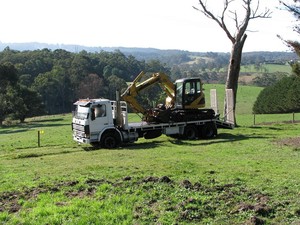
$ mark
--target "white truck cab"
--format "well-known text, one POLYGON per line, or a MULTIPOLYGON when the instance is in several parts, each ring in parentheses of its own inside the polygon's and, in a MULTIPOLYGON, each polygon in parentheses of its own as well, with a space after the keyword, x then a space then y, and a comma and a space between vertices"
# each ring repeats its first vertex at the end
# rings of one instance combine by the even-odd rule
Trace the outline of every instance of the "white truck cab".
MULTIPOLYGON (((73 132, 73 139, 80 143, 85 143, 95 145, 100 145, 104 141, 103 138, 105 133, 109 133, 110 135, 114 135, 116 140, 107 140, 107 142, 121 142, 122 137, 121 133, 119 129, 120 127, 124 128, 128 127, 127 114, 127 106, 125 102, 121 102, 121 114, 122 118, 118 120, 122 121, 122 124, 118 124, 117 111, 117 105, 116 101, 112 101, 105 99, 99 98, 101 99, 82 99, 74 103, 76 109, 73 114, 72 126, 73 132)), ((113 145, 118 145, 118 143, 110 143, 112 146, 110 147, 116 147, 113 145)), ((108 145, 104 147, 109 147, 109 143, 106 143, 108 145)))

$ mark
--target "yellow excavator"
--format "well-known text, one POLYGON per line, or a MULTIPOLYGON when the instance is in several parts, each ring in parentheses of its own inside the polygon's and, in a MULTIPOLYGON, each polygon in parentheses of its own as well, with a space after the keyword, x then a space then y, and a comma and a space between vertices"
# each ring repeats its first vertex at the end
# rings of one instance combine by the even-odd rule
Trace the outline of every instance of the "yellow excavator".
POLYGON ((167 75, 161 72, 153 73, 150 77, 141 82, 141 79, 145 77, 146 73, 141 72, 134 80, 127 89, 121 96, 122 99, 128 103, 135 112, 143 114, 143 120, 149 123, 172 122, 189 121, 203 119, 209 119, 213 118, 215 114, 213 110, 209 109, 204 109, 205 105, 205 97, 202 88, 202 83, 200 78, 185 78, 176 80, 174 84, 167 75), (159 84, 167 95, 165 104, 161 104, 156 108, 150 109, 146 109, 138 103, 136 98, 142 90, 146 89, 155 84, 159 84))

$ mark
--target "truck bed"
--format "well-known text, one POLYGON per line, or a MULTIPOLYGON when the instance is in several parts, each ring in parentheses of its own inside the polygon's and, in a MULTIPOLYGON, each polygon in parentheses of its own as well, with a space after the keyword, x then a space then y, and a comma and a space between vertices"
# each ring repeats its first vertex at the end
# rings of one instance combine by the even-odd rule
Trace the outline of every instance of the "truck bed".
MULTIPOLYGON (((128 125, 128 129, 131 130, 150 130, 161 129, 165 127, 167 127, 173 125, 168 123, 152 124, 148 124, 147 122, 141 121, 143 122, 139 122, 129 123, 128 125)), ((178 123, 176 123, 176 126, 178 126, 178 123)))
POLYGON ((234 124, 226 122, 223 121, 217 118, 218 119, 214 119, 200 120, 194 121, 176 122, 164 123, 154 124, 156 123, 150 124, 144 121, 140 122, 136 122, 130 123, 128 125, 128 129, 131 130, 149 130, 162 129, 168 127, 184 126, 189 124, 200 125, 204 124, 208 122, 212 122, 212 121, 216 123, 218 127, 227 128, 232 129, 234 126, 234 124))
POLYGON ((200 125, 207 123, 207 122, 216 121, 216 119, 209 119, 207 120, 189 121, 183 122, 179 122, 161 123, 157 124, 153 123, 154 124, 149 124, 146 122, 139 122, 129 123, 128 125, 128 129, 132 131, 141 130, 145 130, 143 131, 149 130, 164 129, 162 128, 172 127, 185 126, 189 124, 200 125))

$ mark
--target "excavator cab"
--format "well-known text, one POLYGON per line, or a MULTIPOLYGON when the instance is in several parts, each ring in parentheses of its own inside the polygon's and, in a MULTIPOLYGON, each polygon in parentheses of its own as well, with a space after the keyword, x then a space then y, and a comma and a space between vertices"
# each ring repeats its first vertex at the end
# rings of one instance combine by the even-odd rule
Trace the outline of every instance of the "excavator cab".
POLYGON ((176 80, 175 85, 175 91, 176 89, 175 96, 175 108, 180 109, 193 109, 204 108, 205 106, 205 101, 204 94, 202 90, 202 84, 200 79, 198 78, 186 78, 182 79, 176 80))

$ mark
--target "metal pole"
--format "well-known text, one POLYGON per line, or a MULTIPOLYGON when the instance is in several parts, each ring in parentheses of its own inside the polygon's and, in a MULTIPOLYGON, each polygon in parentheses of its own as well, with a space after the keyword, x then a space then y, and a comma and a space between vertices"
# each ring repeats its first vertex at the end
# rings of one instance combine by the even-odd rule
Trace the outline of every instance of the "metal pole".
POLYGON ((38 131, 38 147, 40 147, 40 131, 38 131))

